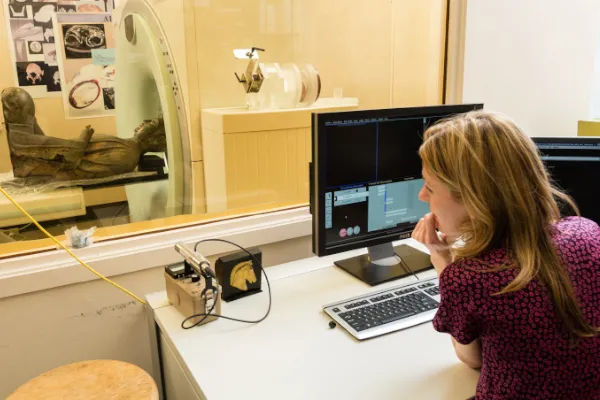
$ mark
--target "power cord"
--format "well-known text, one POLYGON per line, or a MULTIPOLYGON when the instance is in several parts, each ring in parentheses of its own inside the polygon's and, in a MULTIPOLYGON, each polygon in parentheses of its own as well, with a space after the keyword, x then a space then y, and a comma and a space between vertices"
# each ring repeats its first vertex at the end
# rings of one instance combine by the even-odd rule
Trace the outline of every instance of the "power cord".
MULTIPOLYGON (((243 247, 230 241, 222 239, 206 239, 198 242, 194 245, 194 252, 196 252, 199 244, 210 242, 219 242, 228 244, 236 247, 248 254, 257 264, 260 268, 265 277, 267 283, 269 299, 268 309, 263 317, 257 320, 245 320, 212 313, 216 304, 216 300, 213 304, 208 313, 195 314, 184 319, 180 326, 184 329, 190 329, 201 324, 204 320, 210 316, 221 318, 238 322, 253 324, 259 323, 267 318, 270 312, 272 303, 272 297, 270 283, 266 273, 262 265, 255 256, 243 247), (189 326, 185 326, 185 323, 190 320, 199 317, 203 317, 201 320, 189 326)), ((213 294, 214 296, 214 289, 213 294)))
POLYGON ((125 201, 124 203, 119 209, 113 218, 111 224, 111 226, 113 226, 115 225, 115 221, 118 216, 123 212, 128 205, 127 201, 126 203, 125 201))
POLYGON ((409 270, 413 276, 418 280, 416 281, 420 281, 420 279, 414 271, 412 270, 407 266, 406 265, 402 259, 402 257, 396 252, 393 253, 399 258, 401 263, 404 265, 405 269, 409 270))
POLYGON ((43 233, 83 266, 93 273, 101 279, 117 288, 121 290, 141 303, 146 305, 146 302, 128 290, 111 280, 102 275, 78 257, 44 228, 22 207, 0 186, 0 192, 23 214, 43 233))

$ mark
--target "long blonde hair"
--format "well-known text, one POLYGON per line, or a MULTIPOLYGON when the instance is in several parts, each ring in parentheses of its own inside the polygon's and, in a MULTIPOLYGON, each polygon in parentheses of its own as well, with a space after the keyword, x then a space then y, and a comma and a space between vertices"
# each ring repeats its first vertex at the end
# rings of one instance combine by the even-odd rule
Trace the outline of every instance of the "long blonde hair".
POLYGON ((554 187, 533 142, 514 122, 503 116, 483 111, 473 111, 435 124, 425 132, 424 142, 419 151, 425 169, 446 185, 454 197, 464 204, 470 217, 460 228, 466 246, 453 250, 455 258, 474 258, 492 248, 499 246, 507 248, 513 263, 502 268, 519 268, 519 272, 513 281, 498 294, 519 291, 535 279, 549 289, 557 313, 567 330, 575 337, 593 337, 600 331, 587 322, 575 296, 574 291, 565 267, 553 243, 551 225, 559 220, 561 215, 557 199, 567 203, 578 214, 575 204, 569 197, 554 187))

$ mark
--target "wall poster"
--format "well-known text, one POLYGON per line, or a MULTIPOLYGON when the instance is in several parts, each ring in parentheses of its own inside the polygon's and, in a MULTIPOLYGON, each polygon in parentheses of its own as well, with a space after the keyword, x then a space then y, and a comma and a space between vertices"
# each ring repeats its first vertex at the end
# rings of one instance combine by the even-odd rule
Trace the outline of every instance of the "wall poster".
POLYGON ((70 119, 75 118, 101 117, 115 115, 115 49, 116 43, 115 30, 110 18, 110 14, 102 13, 82 13, 73 15, 62 13, 57 13, 54 18, 54 26, 56 33, 56 48, 58 63, 60 67, 60 79, 62 83, 62 94, 65 117, 70 119))
POLYGON ((86 13, 111 13, 114 8, 114 0, 87 1, 33 0, 2 0, 6 17, 6 22, 9 44, 12 60, 15 85, 24 88, 35 98, 59 96, 61 91, 60 68, 57 58, 56 43, 56 34, 53 24, 53 17, 57 12, 73 14, 86 13))

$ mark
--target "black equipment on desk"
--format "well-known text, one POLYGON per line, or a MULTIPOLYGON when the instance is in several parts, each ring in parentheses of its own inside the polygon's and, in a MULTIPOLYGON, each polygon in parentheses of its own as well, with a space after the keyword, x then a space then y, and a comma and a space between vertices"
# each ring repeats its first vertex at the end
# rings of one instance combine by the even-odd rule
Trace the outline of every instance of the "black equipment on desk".
POLYGON ((553 180, 557 185, 574 199, 582 216, 600 224, 600 187, 598 183, 600 179, 600 137, 535 137, 533 139, 541 153, 541 157, 547 168, 553 180))
POLYGON ((426 129, 440 120, 458 114, 483 108, 483 104, 466 104, 423 107, 324 113, 313 113, 312 132, 312 163, 309 167, 310 185, 310 207, 313 217, 313 252, 318 256, 325 256, 359 248, 367 248, 369 254, 335 262, 337 266, 370 285, 374 285, 404 277, 431 267, 428 255, 406 245, 394 247, 391 242, 410 237, 419 220, 429 211, 428 205, 417 198, 423 185, 421 161, 418 152, 426 129))
POLYGON ((245 252, 238 252, 218 258, 215 264, 215 269, 218 280, 222 287, 222 299, 229 302, 254 294, 261 292, 261 286, 262 272, 260 266, 262 259, 262 253, 258 247, 248 249, 249 254, 245 252))

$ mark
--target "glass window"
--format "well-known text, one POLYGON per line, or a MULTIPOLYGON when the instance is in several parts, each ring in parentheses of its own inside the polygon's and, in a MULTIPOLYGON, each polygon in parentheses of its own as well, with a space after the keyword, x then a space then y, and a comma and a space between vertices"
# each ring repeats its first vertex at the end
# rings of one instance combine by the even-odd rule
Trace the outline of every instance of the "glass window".
MULTIPOLYGON (((54 3, 2 0, 0 24, 0 83, 5 128, 0 137, 0 174, 2 187, 54 235, 62 235, 72 226, 82 230, 95 227, 98 240, 219 217, 263 212, 282 207, 303 207, 308 203, 308 166, 311 156, 311 112, 441 104, 443 100, 446 8, 444 0, 329 0, 176 0, 147 2, 143 0, 54 3)), ((0 254, 47 246, 44 236, 5 198, 0 196, 0 254)))

